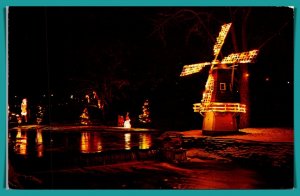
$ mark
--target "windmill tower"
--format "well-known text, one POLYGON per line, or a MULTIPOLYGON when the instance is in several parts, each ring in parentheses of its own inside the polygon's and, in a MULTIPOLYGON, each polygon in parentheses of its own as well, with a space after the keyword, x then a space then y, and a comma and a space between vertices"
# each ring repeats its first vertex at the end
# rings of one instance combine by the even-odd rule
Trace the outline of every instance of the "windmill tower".
POLYGON ((222 47, 222 46, 229 31, 232 23, 222 25, 220 32, 213 49, 214 54, 214 58, 212 62, 207 62, 188 65, 185 65, 180 76, 185 76, 200 72, 205 66, 210 66, 208 78, 205 86, 205 90, 202 97, 201 103, 195 103, 193 108, 195 112, 199 113, 204 116, 202 129, 203 133, 208 135, 218 133, 234 132, 238 131, 237 119, 236 117, 241 113, 246 113, 246 105, 240 103, 236 97, 237 90, 234 87, 234 71, 239 64, 254 63, 259 51, 257 50, 252 50, 247 52, 237 53, 233 53, 227 56, 220 61, 217 59, 222 47))

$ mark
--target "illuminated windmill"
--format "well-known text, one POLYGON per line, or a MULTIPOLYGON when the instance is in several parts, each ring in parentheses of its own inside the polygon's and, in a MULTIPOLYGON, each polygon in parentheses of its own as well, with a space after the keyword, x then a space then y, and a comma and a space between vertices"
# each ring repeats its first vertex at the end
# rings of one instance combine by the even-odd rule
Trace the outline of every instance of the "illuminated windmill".
POLYGON ((212 62, 207 62, 188 65, 185 65, 180 76, 185 76, 200 72, 205 66, 210 66, 210 70, 201 102, 202 103, 195 103, 193 108, 194 112, 198 112, 203 116, 204 116, 202 129, 204 134, 208 134, 230 132, 238 131, 238 129, 236 117, 241 113, 246 113, 246 105, 240 103, 235 98, 236 91, 234 88, 234 71, 239 64, 252 63, 254 62, 258 54, 258 50, 253 50, 246 52, 238 53, 234 53, 227 56, 220 61, 217 59, 223 44, 231 26, 231 23, 222 25, 220 32, 213 49, 214 51, 214 58, 212 62))

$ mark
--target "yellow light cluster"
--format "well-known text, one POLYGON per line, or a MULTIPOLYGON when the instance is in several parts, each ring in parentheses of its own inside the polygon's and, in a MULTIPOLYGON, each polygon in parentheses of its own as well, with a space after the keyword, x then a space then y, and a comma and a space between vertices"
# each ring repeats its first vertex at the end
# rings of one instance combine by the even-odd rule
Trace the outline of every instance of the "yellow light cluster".
POLYGON ((209 103, 211 102, 211 98, 214 87, 214 79, 212 75, 213 74, 209 74, 208 79, 205 86, 205 90, 202 97, 201 103, 209 103))
POLYGON ((196 73, 202 70, 203 68, 204 67, 211 64, 210 62, 205 62, 203 63, 199 63, 195 64, 187 65, 184 66, 182 71, 180 75, 180 76, 184 76, 196 73))
POLYGON ((219 35, 217 39, 213 49, 214 51, 214 55, 216 60, 217 58, 217 57, 220 51, 226 37, 230 28, 232 23, 230 23, 222 25, 221 30, 219 33, 219 35))
POLYGON ((222 64, 226 64, 241 63, 253 63, 255 60, 258 54, 259 50, 251 50, 251 51, 239 53, 235 53, 231 54, 223 59, 221 62, 222 64))
POLYGON ((194 110, 194 112, 198 112, 203 113, 211 111, 216 112, 229 112, 242 113, 246 113, 246 106, 245 104, 235 103, 230 103, 216 102, 212 102, 210 103, 195 103, 193 108, 194 110))

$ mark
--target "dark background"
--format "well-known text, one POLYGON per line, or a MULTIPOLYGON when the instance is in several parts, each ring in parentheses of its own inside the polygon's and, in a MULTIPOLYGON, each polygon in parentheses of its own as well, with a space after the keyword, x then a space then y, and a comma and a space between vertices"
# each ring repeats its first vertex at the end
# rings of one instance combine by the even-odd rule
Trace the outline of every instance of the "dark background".
MULTIPOLYGON (((183 78, 179 77, 183 65, 193 63, 211 61, 213 57, 212 49, 214 42, 203 29, 195 29, 191 32, 194 22, 188 14, 178 18, 173 15, 183 9, 195 11, 205 23, 212 36, 215 40, 223 23, 233 22, 238 39, 243 18, 238 16, 248 8, 229 7, 47 7, 10 7, 8 24, 9 42, 8 52, 9 56, 9 105, 12 112, 20 113, 20 106, 22 98, 28 98, 32 117, 36 107, 39 103, 47 107, 49 122, 72 122, 78 119, 84 105, 81 101, 92 90, 96 90, 100 96, 104 90, 104 82, 110 89, 112 95, 107 100, 104 123, 114 122, 119 114, 124 114, 129 111, 134 123, 141 112, 143 103, 147 97, 150 101, 150 108, 153 121, 153 126, 176 129, 184 129, 201 128, 202 117, 198 114, 193 112, 192 104, 200 102, 207 77, 208 70, 183 78), (163 29, 157 30, 157 24, 164 24, 163 29), (235 18, 230 14, 234 9, 235 18), (71 94, 76 99, 70 100, 71 94)), ((249 49, 261 48, 256 64, 249 64, 250 95, 251 109, 251 126, 293 127, 293 96, 294 18, 292 9, 284 7, 252 7, 247 22, 247 41, 249 49)), ((224 56, 234 52, 229 35, 222 49, 224 56)))

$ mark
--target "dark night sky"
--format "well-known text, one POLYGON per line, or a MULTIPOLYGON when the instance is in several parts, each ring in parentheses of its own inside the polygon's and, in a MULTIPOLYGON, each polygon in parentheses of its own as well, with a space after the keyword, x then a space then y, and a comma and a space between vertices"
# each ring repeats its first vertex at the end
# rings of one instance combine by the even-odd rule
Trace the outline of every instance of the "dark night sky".
MULTIPOLYGON (((137 114, 141 107, 144 98, 149 97, 152 101, 153 110, 162 118, 169 122, 177 121, 181 118, 188 119, 183 121, 197 127, 201 117, 192 111, 192 103, 199 102, 207 77, 207 72, 200 73, 184 78, 179 77, 183 65, 192 63, 210 61, 213 57, 212 47, 214 43, 203 29, 196 29, 190 35, 189 40, 185 39, 188 32, 195 22, 189 14, 168 20, 164 28, 164 34, 163 41, 156 30, 155 24, 180 10, 186 9, 195 11, 206 24, 211 35, 216 38, 222 24, 233 22, 238 40, 240 40, 240 28, 243 21, 241 16, 246 8, 212 7, 190 7, 186 8, 176 7, 84 7, 34 7, 10 7, 9 12, 9 103, 19 104, 22 97, 28 97, 32 104, 39 101, 43 94, 53 94, 58 97, 68 97, 71 93, 81 97, 90 88, 100 89, 104 79, 110 77, 119 80, 128 81, 128 85, 116 92, 119 98, 114 103, 124 110, 129 110, 137 114), (230 10, 234 12, 234 16, 230 16, 230 10)), ((293 73, 294 31, 293 9, 281 7, 252 7, 247 23, 248 49, 260 48, 260 53, 256 63, 249 65, 252 117, 252 126, 293 126, 293 73)), ((222 52, 227 55, 233 52, 230 35, 224 45, 222 52)))

